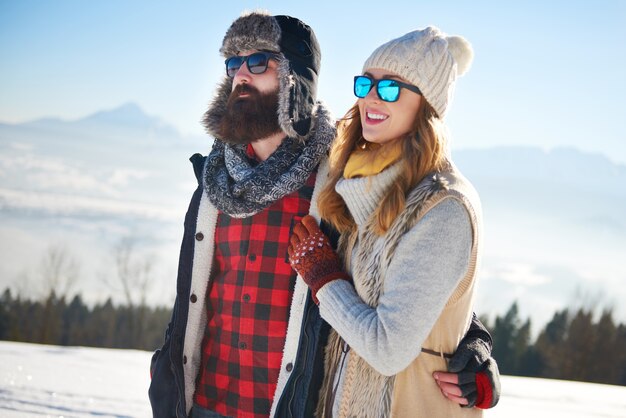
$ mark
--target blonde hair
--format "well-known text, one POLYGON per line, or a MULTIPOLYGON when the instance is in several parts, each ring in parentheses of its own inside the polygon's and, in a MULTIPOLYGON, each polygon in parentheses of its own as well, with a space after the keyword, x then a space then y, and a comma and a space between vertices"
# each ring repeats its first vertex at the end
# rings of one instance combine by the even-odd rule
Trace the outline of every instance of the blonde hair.
MULTIPOLYGON (((434 109, 426 100, 422 100, 417 112, 412 130, 402 140, 402 169, 396 181, 392 184, 375 211, 375 232, 380 235, 384 234, 404 208, 407 193, 413 188, 430 172, 441 170, 445 163, 446 131, 443 123, 434 109)), ((329 222, 341 233, 353 231, 356 226, 343 199, 335 190, 335 185, 343 175, 343 170, 350 155, 364 140, 358 105, 356 103, 339 122, 338 133, 330 153, 330 180, 320 194, 318 203, 321 216, 329 222)))

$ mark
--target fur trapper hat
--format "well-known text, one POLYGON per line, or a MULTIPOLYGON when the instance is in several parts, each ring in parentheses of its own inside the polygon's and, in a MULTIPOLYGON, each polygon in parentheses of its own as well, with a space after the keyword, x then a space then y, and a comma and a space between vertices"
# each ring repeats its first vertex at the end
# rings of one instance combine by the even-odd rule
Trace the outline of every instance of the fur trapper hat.
POLYGON ((444 117, 451 101, 453 95, 456 79, 466 73, 470 68, 473 58, 473 51, 470 43, 460 36, 448 36, 435 27, 429 26, 422 30, 413 31, 390 41, 377 48, 366 61, 363 67, 363 72, 372 68, 378 68, 385 69, 399 75, 420 89, 424 97, 436 111, 440 118, 444 117))
MULTIPOLYGON (((316 90, 321 58, 320 47, 313 30, 300 20, 289 16, 271 16, 266 13, 258 11, 244 14, 233 22, 225 35, 220 52, 225 59, 240 52, 253 49, 277 52, 280 56, 278 68, 279 90, 278 122, 281 128, 288 136, 302 140, 306 139, 313 127, 316 102, 316 90)), ((225 75, 217 90, 216 94, 204 116, 203 123, 209 134, 219 139, 219 126, 226 109, 226 104, 232 89, 233 80, 225 75)))

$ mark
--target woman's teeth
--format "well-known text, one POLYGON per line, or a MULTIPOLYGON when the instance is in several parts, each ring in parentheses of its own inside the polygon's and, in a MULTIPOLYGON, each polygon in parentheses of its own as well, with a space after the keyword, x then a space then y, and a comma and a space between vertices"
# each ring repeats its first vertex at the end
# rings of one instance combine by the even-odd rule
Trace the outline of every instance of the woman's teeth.
POLYGON ((368 118, 376 120, 384 120, 388 117, 386 116, 381 114, 375 113, 369 113, 368 111, 367 116, 368 118))

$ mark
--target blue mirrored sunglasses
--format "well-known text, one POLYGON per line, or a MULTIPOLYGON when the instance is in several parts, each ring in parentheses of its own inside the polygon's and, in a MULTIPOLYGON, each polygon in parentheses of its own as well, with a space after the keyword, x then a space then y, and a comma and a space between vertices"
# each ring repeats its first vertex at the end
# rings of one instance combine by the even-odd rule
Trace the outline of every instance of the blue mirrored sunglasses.
POLYGON ((261 52, 256 52, 247 56, 232 56, 225 60, 226 70, 227 76, 233 78, 242 65, 246 63, 249 71, 253 74, 262 74, 267 70, 268 64, 270 59, 278 59, 278 54, 263 51, 261 52))
POLYGON ((357 98, 365 98, 372 88, 376 87, 377 94, 380 99, 387 102, 396 102, 399 98, 401 88, 405 88, 418 94, 421 95, 421 91, 416 86, 392 79, 379 79, 377 80, 364 75, 354 76, 354 93, 357 98))

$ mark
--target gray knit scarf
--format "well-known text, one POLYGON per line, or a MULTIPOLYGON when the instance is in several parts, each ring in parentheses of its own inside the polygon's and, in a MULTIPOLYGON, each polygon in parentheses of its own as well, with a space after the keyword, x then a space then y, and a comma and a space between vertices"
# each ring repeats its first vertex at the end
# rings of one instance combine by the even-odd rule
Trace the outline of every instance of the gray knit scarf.
POLYGON ((246 145, 230 145, 216 139, 212 150, 207 159, 203 179, 205 189, 210 200, 215 207, 232 217, 243 218, 251 216, 261 211, 283 197, 292 193, 302 187, 321 161, 327 155, 335 133, 335 127, 329 112, 321 106, 318 106, 316 125, 310 136, 304 142, 288 137, 281 144, 265 161, 260 162, 252 161, 246 154, 246 145))

